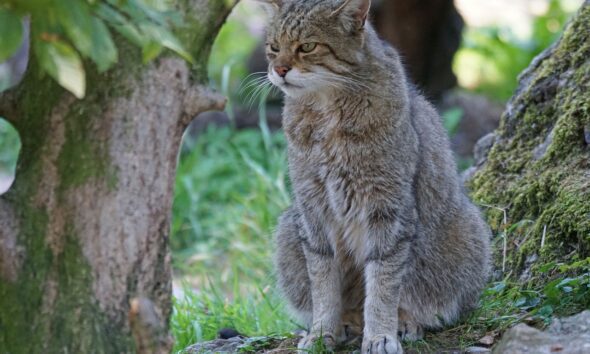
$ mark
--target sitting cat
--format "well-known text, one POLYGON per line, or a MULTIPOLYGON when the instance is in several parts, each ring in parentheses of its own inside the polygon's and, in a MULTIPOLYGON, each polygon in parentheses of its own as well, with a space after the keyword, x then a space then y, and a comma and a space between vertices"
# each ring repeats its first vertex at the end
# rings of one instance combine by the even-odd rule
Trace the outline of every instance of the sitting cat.
POLYGON ((280 218, 276 233, 276 262, 279 285, 295 311, 309 327, 309 334, 299 342, 299 348, 309 350, 317 339, 332 348, 356 327, 363 333, 362 353, 403 353, 399 338, 413 340, 421 338, 424 328, 438 328, 453 321, 475 305, 490 272, 489 231, 478 210, 463 193, 445 130, 436 111, 408 82, 396 51, 379 39, 370 24, 366 22, 371 0, 260 0, 271 10, 271 18, 267 35, 268 79, 285 93, 283 120, 288 143, 288 159, 294 195, 294 203, 280 218))

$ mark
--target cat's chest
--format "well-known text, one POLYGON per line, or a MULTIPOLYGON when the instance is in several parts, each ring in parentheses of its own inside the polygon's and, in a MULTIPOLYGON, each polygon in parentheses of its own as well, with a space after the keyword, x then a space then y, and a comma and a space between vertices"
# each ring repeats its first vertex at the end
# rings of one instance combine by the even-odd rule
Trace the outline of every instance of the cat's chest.
POLYGON ((290 145, 289 150, 289 159, 291 178, 296 187, 300 185, 306 191, 309 187, 316 190, 304 198, 321 198, 313 204, 327 203, 329 207, 326 211, 332 215, 326 219, 334 219, 340 222, 353 215, 357 215, 360 204, 366 185, 362 166, 350 153, 345 147, 334 144, 326 144, 322 137, 313 143, 302 147, 290 145))
POLYGON ((284 126, 288 141, 292 148, 303 151, 320 153, 328 148, 331 142, 331 137, 337 127, 340 117, 330 112, 325 112, 311 109, 302 108, 292 109, 285 115, 284 126))

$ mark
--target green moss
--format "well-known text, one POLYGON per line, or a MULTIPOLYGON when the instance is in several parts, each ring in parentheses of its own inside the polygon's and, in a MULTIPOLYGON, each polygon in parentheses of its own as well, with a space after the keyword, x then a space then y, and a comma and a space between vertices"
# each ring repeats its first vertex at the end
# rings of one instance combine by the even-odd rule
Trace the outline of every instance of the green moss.
POLYGON ((123 324, 110 323, 94 298, 92 287, 93 276, 90 267, 85 261, 73 230, 67 230, 65 245, 61 257, 55 262, 53 270, 57 276, 57 287, 60 293, 54 305, 53 318, 49 319, 50 327, 49 331, 50 345, 54 348, 68 348, 70 352, 86 353, 90 352, 101 353, 119 353, 130 352, 133 345, 129 339, 121 334, 119 327, 123 324), (71 340, 75 337, 79 340, 71 340))
MULTIPOLYGON (((63 251, 55 258, 42 237, 25 237, 29 242, 26 246, 28 251, 17 283, 1 283, 0 288, 0 353, 34 353, 38 352, 55 353, 59 352, 86 353, 118 353, 131 352, 134 344, 116 328, 122 324, 110 323, 93 297, 91 269, 85 261, 75 235, 69 232, 65 239, 63 251), (55 303, 50 305, 49 312, 44 313, 44 299, 49 291, 56 291, 55 303), (51 284, 45 283, 49 279, 51 284)), ((36 211, 34 215, 26 215, 26 220, 35 220, 22 226, 22 235, 44 235, 47 224, 47 216, 41 211, 36 211)))
POLYGON ((97 115, 99 103, 88 103, 84 101, 80 101, 75 103, 66 117, 65 122, 66 129, 65 136, 65 141, 61 149, 58 161, 59 172, 61 177, 60 182, 60 189, 63 190, 83 184, 91 177, 99 178, 104 176, 108 168, 110 159, 109 158, 108 145, 107 141, 98 141, 96 131, 100 123, 94 121, 101 118, 97 115))
POLYGON ((4 281, 0 282, 0 352, 7 353, 32 353, 41 345, 41 336, 34 336, 32 332, 37 324, 38 314, 42 304, 44 280, 49 266, 52 262, 52 255, 45 244, 43 238, 34 236, 45 234, 48 217, 44 211, 30 210, 24 214, 32 221, 21 224, 21 235, 27 235, 25 247, 31 251, 26 254, 20 274, 22 280, 15 284, 4 281))
POLYGON ((590 257, 590 149, 584 140, 583 128, 590 123, 590 97, 587 93, 590 86, 590 63, 587 59, 590 55, 590 6, 585 6, 567 28, 551 55, 543 60, 523 79, 519 90, 512 100, 497 132, 498 138, 488 157, 488 161, 475 177, 471 184, 474 200, 507 209, 507 225, 503 225, 499 209, 490 208, 486 213, 492 228, 499 232, 510 225, 524 219, 529 219, 533 221, 524 235, 509 247, 508 263, 515 276, 525 268, 527 258, 534 254, 539 256, 539 263, 570 261, 590 257), (547 142, 546 152, 538 147, 547 142))

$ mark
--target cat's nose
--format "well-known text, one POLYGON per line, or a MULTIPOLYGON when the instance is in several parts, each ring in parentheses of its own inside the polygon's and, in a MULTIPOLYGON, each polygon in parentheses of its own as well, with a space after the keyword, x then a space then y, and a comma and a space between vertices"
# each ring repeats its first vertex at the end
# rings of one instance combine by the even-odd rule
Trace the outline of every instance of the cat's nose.
POLYGON ((274 69, 275 71, 279 76, 284 78, 291 69, 291 67, 289 66, 275 66, 274 69))

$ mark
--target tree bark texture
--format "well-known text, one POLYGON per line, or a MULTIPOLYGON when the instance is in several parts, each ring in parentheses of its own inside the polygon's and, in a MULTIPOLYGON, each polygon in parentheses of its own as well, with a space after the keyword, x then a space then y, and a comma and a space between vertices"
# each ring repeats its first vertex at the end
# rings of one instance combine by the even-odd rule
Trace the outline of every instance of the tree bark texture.
POLYGON ((377 30, 383 38, 395 46, 402 55, 404 63, 412 79, 425 93, 430 99, 439 100, 444 92, 456 85, 456 78, 452 70, 453 57, 461 42, 461 34, 464 24, 462 19, 455 7, 453 0, 423 0, 417 1, 395 0, 382 0, 377 2, 374 13, 374 21, 377 30))
MULTIPOLYGON (((551 262, 571 263, 590 257, 590 94, 590 2, 586 0, 582 7, 566 28, 560 40, 537 57, 519 79, 519 87, 507 107, 495 136, 484 138, 494 142, 486 158, 471 181, 474 199, 487 206, 487 215, 492 227, 500 233, 516 223, 521 225, 510 234, 511 239, 506 242, 507 259, 507 269, 522 279, 543 280, 544 276, 534 264, 545 264, 551 262)), ((497 264, 503 256, 499 251, 497 264)))
POLYGON ((168 338, 168 324, 171 311, 171 274, 168 241, 177 154, 185 126, 200 112, 222 108, 226 100, 200 84, 205 77, 205 66, 213 39, 236 1, 186 0, 181 2, 181 12, 188 14, 187 26, 180 36, 198 62, 191 68, 182 60, 164 55, 148 65, 141 65, 140 49, 118 40, 119 63, 106 73, 99 74, 86 64, 88 88, 85 100, 77 100, 47 76, 40 76, 35 59, 31 58, 27 75, 19 86, 0 97, 0 114, 13 124, 20 133, 22 146, 14 185, 8 193, 0 197, 0 353, 64 352, 83 353, 164 352, 170 349, 168 338), (142 328, 152 333, 142 334, 142 328))

